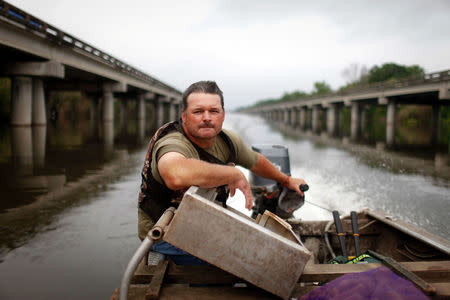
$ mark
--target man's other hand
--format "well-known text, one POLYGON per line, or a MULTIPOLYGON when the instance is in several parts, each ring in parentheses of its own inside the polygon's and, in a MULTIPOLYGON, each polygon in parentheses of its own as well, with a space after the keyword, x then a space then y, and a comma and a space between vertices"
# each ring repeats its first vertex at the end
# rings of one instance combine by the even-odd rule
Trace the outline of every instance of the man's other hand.
POLYGON ((245 176, 241 171, 236 168, 238 172, 236 176, 236 180, 235 180, 229 184, 230 191, 230 195, 232 198, 235 194, 237 188, 238 189, 244 194, 245 200, 245 208, 249 210, 251 210, 253 206, 253 199, 249 182, 248 181, 245 176))

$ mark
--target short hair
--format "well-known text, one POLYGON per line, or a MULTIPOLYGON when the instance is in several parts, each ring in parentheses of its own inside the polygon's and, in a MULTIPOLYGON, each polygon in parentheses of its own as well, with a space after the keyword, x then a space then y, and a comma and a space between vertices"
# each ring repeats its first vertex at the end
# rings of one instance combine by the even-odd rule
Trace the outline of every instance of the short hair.
POLYGON ((217 82, 211 81, 200 81, 190 85, 184 92, 182 96, 182 110, 184 111, 187 107, 188 106, 187 99, 190 94, 195 93, 201 93, 218 95, 220 97, 221 103, 222 108, 224 109, 224 103, 223 94, 222 92, 216 83, 217 82))

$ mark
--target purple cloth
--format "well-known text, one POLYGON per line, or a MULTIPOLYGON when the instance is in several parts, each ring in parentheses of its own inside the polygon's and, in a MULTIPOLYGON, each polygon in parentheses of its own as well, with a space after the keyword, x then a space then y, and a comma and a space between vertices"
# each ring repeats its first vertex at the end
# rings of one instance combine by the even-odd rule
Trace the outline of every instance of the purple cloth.
POLYGON ((382 267, 359 273, 354 273, 346 274, 328 283, 321 287, 316 289, 301 297, 300 300, 338 300, 342 299, 351 300, 399 300, 403 299, 412 300, 425 300, 429 298, 411 282, 399 276, 386 267, 382 267))

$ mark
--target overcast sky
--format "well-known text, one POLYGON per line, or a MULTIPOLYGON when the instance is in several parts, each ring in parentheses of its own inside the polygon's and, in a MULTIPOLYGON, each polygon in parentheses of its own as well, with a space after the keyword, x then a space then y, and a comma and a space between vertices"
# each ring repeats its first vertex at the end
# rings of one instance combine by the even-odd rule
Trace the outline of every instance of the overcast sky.
POLYGON ((182 91, 191 83, 200 80, 215 80, 224 92, 226 108, 230 109, 254 103, 258 100, 279 97, 285 92, 299 90, 310 92, 315 81, 326 80, 334 90, 346 83, 341 71, 355 63, 369 67, 389 62, 408 65, 419 64, 427 73, 450 69, 450 0, 388 0, 345 1, 255 0, 157 0, 102 1, 98 0, 7 0, 13 4, 55 26, 99 48, 145 72, 182 91))

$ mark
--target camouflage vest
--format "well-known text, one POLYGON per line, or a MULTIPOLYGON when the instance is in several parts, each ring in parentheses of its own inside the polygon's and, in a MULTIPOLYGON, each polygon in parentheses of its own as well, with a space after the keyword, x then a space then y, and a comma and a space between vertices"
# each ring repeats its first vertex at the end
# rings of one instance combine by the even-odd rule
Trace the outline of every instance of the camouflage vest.
MULTIPOLYGON (((161 138, 174 131, 182 133, 192 144, 198 153, 200 160, 223 165, 236 162, 236 152, 233 144, 228 136, 222 130, 219 134, 223 139, 227 145, 230 151, 230 155, 227 162, 223 162, 194 143, 187 137, 184 131, 180 120, 168 123, 159 128, 150 141, 146 155, 144 165, 141 173, 142 179, 139 196, 139 207, 151 218, 153 222, 156 222, 166 209, 172 206, 177 207, 181 201, 186 189, 182 190, 171 190, 164 184, 159 183, 153 176, 151 167, 152 161, 152 154, 155 143, 161 138)), ((218 187, 218 195, 215 199, 222 202, 225 207, 228 194, 224 186, 218 187)))

